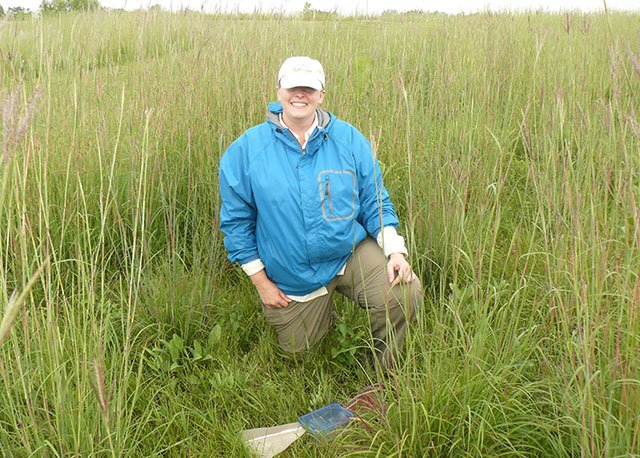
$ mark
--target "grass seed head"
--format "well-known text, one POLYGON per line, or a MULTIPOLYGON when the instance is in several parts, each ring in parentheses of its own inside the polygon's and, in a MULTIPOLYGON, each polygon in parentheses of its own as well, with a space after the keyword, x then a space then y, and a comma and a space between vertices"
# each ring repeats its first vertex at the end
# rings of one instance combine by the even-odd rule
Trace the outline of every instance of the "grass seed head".
POLYGON ((635 72, 640 78, 640 61, 638 58, 628 46, 627 45, 627 50, 635 72))
POLYGON ((37 88, 31 98, 27 103, 25 109, 21 110, 19 104, 19 97, 22 87, 22 83, 16 87, 12 93, 4 97, 2 107, 3 132, 2 153, 2 163, 7 164, 11 158, 15 150, 16 145, 22 141, 25 136, 28 125, 33 116, 36 111, 38 101, 43 91, 42 85, 37 88), (20 115, 23 110, 24 114, 20 115))
POLYGON ((16 293, 14 292, 9 300, 0 325, 0 347, 9 334, 13 324, 15 320, 21 305, 20 301, 16 300, 16 293))

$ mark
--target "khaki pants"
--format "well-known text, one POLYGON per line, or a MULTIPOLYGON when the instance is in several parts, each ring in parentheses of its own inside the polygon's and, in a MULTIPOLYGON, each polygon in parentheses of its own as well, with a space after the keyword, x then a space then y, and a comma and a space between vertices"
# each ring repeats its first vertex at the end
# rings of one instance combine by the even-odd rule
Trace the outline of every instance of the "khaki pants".
POLYGON ((417 278, 410 283, 400 284, 390 288, 387 271, 387 259, 378 244, 371 238, 367 238, 358 245, 346 264, 344 275, 336 276, 327 286, 328 294, 306 302, 291 301, 286 308, 269 309, 262 305, 267 322, 275 328, 280 345, 285 351, 293 353, 301 352, 314 346, 327 332, 334 323, 335 310, 332 297, 335 290, 358 303, 361 307, 368 310, 369 319, 377 361, 385 368, 390 367, 397 351, 402 348, 408 322, 414 320, 416 312, 422 302, 422 292, 420 283, 417 278))

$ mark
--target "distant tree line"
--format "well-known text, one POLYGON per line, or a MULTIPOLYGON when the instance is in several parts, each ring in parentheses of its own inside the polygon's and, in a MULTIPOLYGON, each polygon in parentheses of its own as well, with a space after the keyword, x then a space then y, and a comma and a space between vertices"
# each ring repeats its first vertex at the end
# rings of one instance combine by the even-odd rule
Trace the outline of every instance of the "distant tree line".
POLYGON ((9 7, 5 13, 4 9, 0 4, 0 18, 5 18, 15 20, 19 20, 24 19, 30 17, 31 13, 28 9, 23 7, 17 6, 13 7, 9 7))
POLYGON ((310 2, 305 2, 302 13, 302 18, 305 20, 327 20, 336 19, 338 16, 337 12, 333 11, 334 12, 329 12, 313 9, 310 2))
POLYGON ((43 0, 40 6, 40 10, 41 14, 64 13, 74 11, 86 11, 99 9, 100 7, 98 0, 43 0))
MULTIPOLYGON (((42 0, 39 9, 39 13, 43 15, 55 14, 80 11, 89 11, 101 9, 101 7, 98 0, 42 0)), ((340 17, 336 10, 332 11, 325 11, 314 9, 309 1, 304 4, 301 16, 304 20, 314 20, 318 21, 327 20, 335 20, 340 17)), ((19 6, 11 7, 5 12, 4 8, 0 4, 0 18, 8 17, 8 19, 17 20, 29 18, 32 13, 29 9, 19 6)), ((400 12, 391 9, 382 12, 381 17, 387 19, 407 19, 415 16, 436 15, 442 13, 428 13, 418 10, 413 10, 405 12, 400 12)), ((149 7, 149 11, 163 11, 160 5, 155 4, 149 7)))
MULTIPOLYGON (((39 8, 39 13, 45 15, 55 13, 62 13, 76 11, 87 11, 101 9, 98 0, 43 0, 39 8)), ((5 18, 13 20, 19 20, 28 18, 33 14, 29 9, 20 6, 10 7, 5 11, 2 5, 0 5, 0 18, 5 18)))

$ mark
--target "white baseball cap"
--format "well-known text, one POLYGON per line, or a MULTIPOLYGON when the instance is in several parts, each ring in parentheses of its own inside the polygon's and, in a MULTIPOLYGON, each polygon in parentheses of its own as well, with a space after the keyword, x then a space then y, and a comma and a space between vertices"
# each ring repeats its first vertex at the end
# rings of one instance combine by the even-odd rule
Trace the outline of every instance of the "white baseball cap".
POLYGON ((323 90, 325 83, 325 76, 323 68, 319 61, 305 56, 295 56, 285 60, 279 71, 278 78, 279 86, 285 89, 289 89, 295 87, 309 87, 318 90, 323 90))

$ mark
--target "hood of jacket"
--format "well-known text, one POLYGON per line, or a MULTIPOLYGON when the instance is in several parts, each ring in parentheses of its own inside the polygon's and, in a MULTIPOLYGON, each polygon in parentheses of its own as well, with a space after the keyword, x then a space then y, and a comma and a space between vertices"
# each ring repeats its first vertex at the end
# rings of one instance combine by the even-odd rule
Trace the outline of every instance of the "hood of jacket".
MULTIPOLYGON (((271 102, 268 106, 267 120, 275 126, 284 129, 288 128, 281 122, 281 115, 284 111, 280 102, 271 102)), ((323 130, 327 128, 331 122, 333 117, 330 113, 324 110, 318 108, 316 110, 316 114, 318 122, 318 129, 323 130)))

